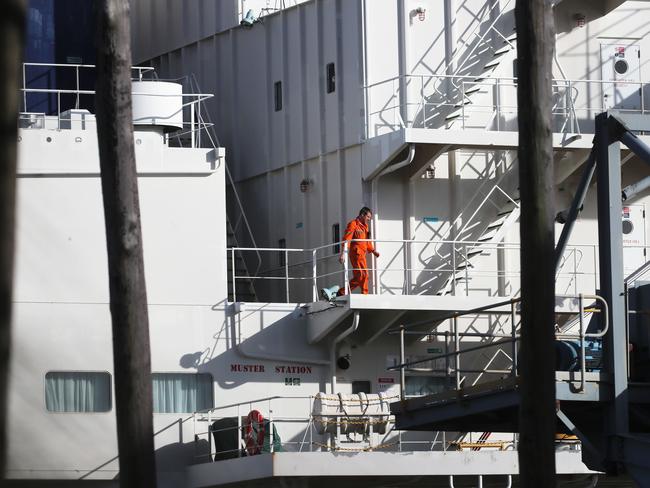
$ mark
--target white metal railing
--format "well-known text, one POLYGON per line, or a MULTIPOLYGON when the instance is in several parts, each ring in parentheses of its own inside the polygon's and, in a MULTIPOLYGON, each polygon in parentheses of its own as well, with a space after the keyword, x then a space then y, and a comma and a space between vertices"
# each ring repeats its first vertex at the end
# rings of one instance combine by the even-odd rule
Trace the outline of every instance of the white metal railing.
MULTIPOLYGON (((517 343, 520 339, 518 316, 520 312, 517 307, 522 298, 516 298, 463 312, 455 312, 435 319, 436 324, 449 320, 451 331, 439 331, 435 329, 427 332, 408 330, 413 327, 423 327, 422 322, 399 327, 388 332, 400 336, 400 363, 387 369, 400 371, 400 384, 401 397, 404 398, 405 378, 405 371, 416 366, 443 359, 447 364, 442 372, 455 377, 455 389, 460 390, 468 373, 479 375, 471 385, 475 385, 484 374, 509 375, 515 378, 518 374, 518 348, 517 343), (405 354, 405 335, 410 333, 420 336, 444 336, 445 352, 412 361, 408 360, 405 354), (458 321, 460 317, 481 315, 492 316, 496 314, 509 316, 510 331, 496 332, 461 332, 458 321), (510 360, 509 368, 489 369, 494 355, 484 367, 472 369, 461 365, 461 356, 496 347, 510 360), (469 347, 461 347, 462 338, 469 338, 475 343, 469 347), (506 307, 510 308, 509 313, 494 309, 506 307), (509 344, 511 348, 511 355, 506 354, 504 350, 509 344)), ((556 331, 555 336, 556 340, 578 340, 580 352, 578 356, 579 365, 571 365, 569 370, 579 372, 580 385, 576 391, 584 393, 587 379, 586 352, 586 341, 591 340, 600 340, 608 333, 609 326, 608 303, 599 295, 586 295, 580 294, 576 296, 565 296, 561 298, 573 298, 578 300, 578 310, 571 312, 578 315, 579 333, 571 333, 567 331, 556 331), (586 332, 585 317, 595 312, 602 318, 600 329, 596 332, 586 332), (589 301, 586 307, 585 300, 589 301)), ((433 327, 434 322, 430 321, 433 327)))
MULTIPOLYGON (((420 433, 415 439, 409 437, 409 431, 400 431, 394 428, 394 416, 388 415, 388 425, 384 434, 373 432, 372 427, 373 421, 372 416, 365 413, 355 420, 355 416, 344 413, 328 413, 316 416, 312 412, 314 396, 274 396, 225 405, 194 413, 192 417, 193 431, 195 442, 207 441, 208 449, 194 454, 199 462, 217 457, 230 458, 248 456, 244 439, 245 418, 253 409, 261 412, 268 424, 266 428, 270 435, 268 446, 269 452, 274 452, 273 431, 277 431, 280 449, 285 452, 370 451, 428 451, 439 450, 446 451, 456 438, 444 432, 431 432, 424 436, 420 433), (343 422, 352 423, 356 421, 368 423, 364 434, 351 434, 354 438, 347 434, 340 434, 318 433, 315 423, 323 422, 315 417, 334 417, 338 425, 343 422), (227 432, 235 449, 216 450, 212 437, 214 432, 227 432), (234 425, 219 429, 212 428, 214 422, 222 419, 230 419, 234 425), (295 414, 279 414, 282 412, 304 412, 295 414)), ((399 395, 383 399, 397 401, 399 395)), ((385 413, 376 415, 386 417, 385 413)))
MULTIPOLYGON (((19 115, 19 126, 23 128, 52 129, 61 130, 65 128, 67 122, 74 122, 65 112, 72 109, 79 109, 85 106, 93 106, 95 90, 82 88, 81 72, 91 73, 96 69, 95 65, 35 63, 24 63, 22 73, 22 109, 19 115), (74 82, 71 88, 42 88, 33 86, 41 83, 41 78, 49 76, 53 71, 55 78, 68 71, 73 72, 74 82), (44 96, 43 102, 50 103, 54 99, 54 108, 45 112, 28 112, 30 94, 44 96), (36 75, 29 72, 38 67, 36 75)), ((166 141, 183 145, 183 139, 189 139, 189 148, 201 147, 201 134, 212 125, 204 122, 201 117, 203 101, 213 97, 213 94, 197 93, 165 94, 144 93, 135 91, 131 95, 161 98, 181 98, 182 102, 179 108, 174 112, 136 119, 134 122, 154 119, 159 123, 178 118, 179 113, 184 113, 187 109, 187 117, 183 116, 182 128, 166 135, 166 141)), ((152 67, 132 67, 135 80, 141 81, 147 76, 157 79, 152 67)), ((96 122, 94 116, 83 118, 82 128, 93 127, 96 122)))
MULTIPOLYGON (((475 292, 500 296, 517 296, 520 287, 519 244, 514 243, 448 240, 391 240, 379 239, 372 241, 382 255, 378 260, 368 261, 371 286, 370 293, 390 295, 425 295, 448 294, 453 296, 468 295, 475 292)), ((233 247, 228 250, 233 265, 230 278, 234 284, 246 279, 254 282, 258 301, 297 303, 319 300, 319 289, 335 286, 346 286, 354 271, 346 257, 343 264, 339 263, 337 246, 346 246, 345 241, 312 248, 269 248, 233 247), (248 253, 261 253, 264 266, 257 274, 238 275, 235 268, 235 256, 244 256, 248 253)), ((559 294, 595 294, 599 282, 598 245, 569 245, 563 254, 556 276, 556 289, 559 294)), ((636 260, 646 260, 639 251, 647 246, 625 246, 624 250, 638 250, 636 260)), ((624 271, 628 274, 642 263, 627 263, 624 271)), ((232 301, 238 301, 236 291, 232 301)))
MULTIPOLYGON (((452 121, 448 118, 453 115, 463 129, 477 129, 511 131, 517 131, 517 79, 510 77, 491 77, 477 80, 475 76, 441 75, 409 75, 390 78, 364 87, 367 106, 366 115, 366 133, 368 138, 405 128, 427 128, 442 129, 449 128, 452 121)), ((552 83, 553 97, 553 131, 560 133, 579 133, 592 128, 593 119, 596 114, 611 108, 630 113, 647 113, 646 94, 649 82, 560 79, 554 79, 552 83), (606 99, 620 90, 638 93, 638 108, 618 108, 606 99)))

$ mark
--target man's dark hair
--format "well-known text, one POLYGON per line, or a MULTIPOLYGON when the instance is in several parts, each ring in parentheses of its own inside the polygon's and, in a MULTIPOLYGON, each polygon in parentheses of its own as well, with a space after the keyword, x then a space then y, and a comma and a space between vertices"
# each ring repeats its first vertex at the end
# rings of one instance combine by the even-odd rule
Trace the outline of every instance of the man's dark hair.
POLYGON ((365 206, 359 211, 359 215, 361 216, 366 215, 373 212, 371 210, 369 207, 365 207, 365 206))

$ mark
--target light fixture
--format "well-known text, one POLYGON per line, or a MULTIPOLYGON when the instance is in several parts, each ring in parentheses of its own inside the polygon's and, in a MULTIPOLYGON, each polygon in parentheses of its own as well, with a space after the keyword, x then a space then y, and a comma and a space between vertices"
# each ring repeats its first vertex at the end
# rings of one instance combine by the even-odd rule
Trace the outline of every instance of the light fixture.
POLYGON ((580 13, 577 13, 573 16, 576 26, 581 28, 585 26, 586 18, 584 14, 580 13))
POLYGON ((342 370, 346 370, 350 368, 351 364, 351 357, 349 354, 345 354, 347 355, 341 356, 337 359, 337 367, 342 370))
POLYGON ((426 9, 422 7, 418 7, 415 11, 418 17, 419 22, 420 21, 425 21, 426 9))
POLYGON ((304 178, 300 183, 300 190, 303 194, 310 190, 313 185, 313 181, 312 180, 308 178, 304 178))

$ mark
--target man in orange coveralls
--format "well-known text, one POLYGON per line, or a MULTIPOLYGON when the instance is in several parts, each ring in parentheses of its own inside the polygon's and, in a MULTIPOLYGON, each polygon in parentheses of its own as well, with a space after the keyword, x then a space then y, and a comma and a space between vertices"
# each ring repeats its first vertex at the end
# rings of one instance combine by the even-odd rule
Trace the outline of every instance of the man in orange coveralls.
MULTIPOLYGON (((367 253, 372 253, 377 257, 381 256, 374 248, 371 242, 367 241, 357 242, 350 240, 357 239, 370 239, 369 224, 372 217, 372 211, 367 207, 363 207, 356 218, 347 224, 343 239, 344 245, 341 249, 339 260, 342 264, 345 258, 344 254, 345 244, 348 245, 349 256, 351 264, 353 268, 353 278, 349 281, 350 291, 360 286, 362 294, 368 294, 368 279, 369 275, 367 267, 366 256, 367 253)), ((339 289, 337 296, 345 295, 345 285, 339 289)))

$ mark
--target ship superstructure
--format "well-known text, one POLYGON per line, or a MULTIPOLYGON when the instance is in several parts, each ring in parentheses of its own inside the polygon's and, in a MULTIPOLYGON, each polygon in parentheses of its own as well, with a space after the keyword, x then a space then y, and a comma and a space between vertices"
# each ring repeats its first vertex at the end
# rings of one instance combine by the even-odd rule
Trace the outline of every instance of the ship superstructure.
MULTIPOLYGON (((515 0, 357 0, 312 0, 303 2, 230 2, 219 20, 216 5, 180 3, 165 11, 156 1, 136 2, 133 11, 134 62, 154 68, 134 68, 135 137, 140 179, 151 330, 157 460, 162 486, 236 486, 338 483, 359 485, 514 486, 518 469, 516 433, 493 423, 399 431, 389 406, 409 399, 418 408, 483 388, 487 399, 497 382, 517 384, 519 271, 518 192, 517 128, 515 0), (372 237, 382 256, 371 262, 371 292, 319 301, 320 289, 344 284, 352 273, 349 262, 338 263, 344 226, 365 205, 373 209, 372 237)), ((111 480, 117 475, 115 428, 111 402, 110 321, 94 118, 82 100, 93 92, 76 86, 50 91, 58 101, 54 112, 21 114, 18 247, 12 419, 29 412, 29 420, 12 424, 9 477, 26 479, 111 480), (93 401, 70 401, 69 393, 92 387, 93 401)), ((643 78, 650 7, 643 1, 590 2, 554 1, 557 36, 553 86, 555 198, 558 213, 569 208, 592 148, 595 116, 604 111, 645 116, 648 92, 643 78)), ((589 346, 593 361, 576 366, 584 339, 579 329, 602 314, 596 200, 592 184, 557 271, 557 330, 567 344, 558 373, 567 389, 581 385, 577 373, 603 379, 598 341, 589 346)), ((642 184, 630 189, 622 208, 623 272, 630 286, 645 279, 647 192, 642 184)), ((558 432, 557 470, 561 483, 594 483, 596 474, 582 462, 582 445, 576 437, 558 432)), ((623 187, 645 181, 649 169, 624 146, 621 155, 623 187)), ((45 93, 29 86, 30 70, 92 68, 69 64, 64 67, 26 67, 24 100, 45 93)), ((566 212, 558 216, 557 235, 561 233, 566 212)))

